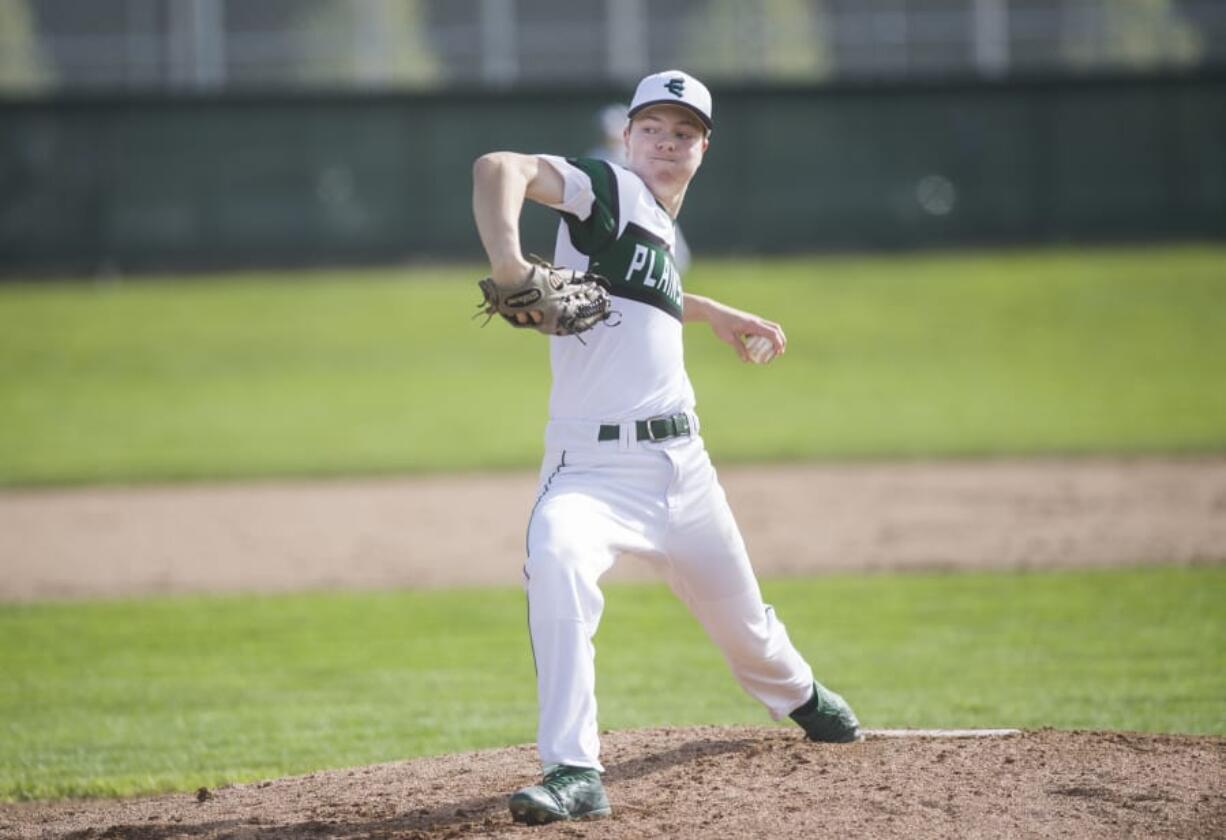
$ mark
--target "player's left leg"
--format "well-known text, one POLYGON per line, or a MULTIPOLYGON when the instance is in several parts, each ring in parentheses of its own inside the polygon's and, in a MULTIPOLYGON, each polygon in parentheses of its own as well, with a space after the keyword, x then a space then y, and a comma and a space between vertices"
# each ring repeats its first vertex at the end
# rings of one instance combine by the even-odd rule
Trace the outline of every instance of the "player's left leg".
POLYGON ((785 627, 771 606, 764 602, 741 535, 700 438, 667 450, 675 465, 677 478, 669 493, 670 528, 665 549, 669 559, 669 582, 720 649, 738 682, 751 695, 763 703, 775 720, 791 715, 815 741, 849 741, 858 738, 858 722, 844 700, 814 681, 812 669, 792 644, 785 627))

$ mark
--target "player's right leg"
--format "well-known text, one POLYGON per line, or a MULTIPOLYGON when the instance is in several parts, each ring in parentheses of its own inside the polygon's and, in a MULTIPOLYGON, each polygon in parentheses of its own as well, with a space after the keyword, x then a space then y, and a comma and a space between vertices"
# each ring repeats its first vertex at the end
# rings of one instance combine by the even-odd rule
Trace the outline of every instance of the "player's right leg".
POLYGON ((542 764, 602 769, 599 760, 599 741, 597 733, 593 639, 603 611, 604 599, 597 580, 613 565, 615 555, 606 535, 608 528, 601 506, 592 498, 579 493, 555 489, 538 504, 530 522, 524 578, 528 601, 528 624, 537 679, 539 711, 538 744, 542 764))
POLYGON ((545 773, 542 783, 517 791, 508 803, 515 821, 538 823, 609 815, 610 807, 601 783, 593 640, 605 603, 597 581, 613 564, 619 551, 642 548, 642 530, 631 526, 634 516, 622 501, 619 485, 594 461, 571 452, 568 466, 559 458, 559 468, 542 476, 542 492, 529 522, 524 579, 529 608, 529 626, 537 680, 539 712, 538 749, 545 773))
POLYGON ((555 480, 533 510, 528 533, 528 558, 524 568, 524 583, 528 599, 528 622, 538 689, 538 751, 545 769, 543 782, 517 791, 508 802, 514 821, 535 824, 608 815, 611 810, 600 779, 599 753, 593 639, 605 604, 597 579, 612 566, 615 555, 608 541, 604 513, 595 499, 566 487, 567 482, 555 480))

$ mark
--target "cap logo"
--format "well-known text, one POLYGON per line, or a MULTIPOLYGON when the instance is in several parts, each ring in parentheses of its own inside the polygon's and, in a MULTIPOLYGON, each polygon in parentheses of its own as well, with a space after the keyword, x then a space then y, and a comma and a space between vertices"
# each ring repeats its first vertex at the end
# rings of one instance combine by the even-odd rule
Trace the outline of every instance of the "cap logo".
POLYGON ((667 82, 664 86, 670 93, 679 98, 683 98, 684 88, 684 79, 681 77, 674 77, 667 82))

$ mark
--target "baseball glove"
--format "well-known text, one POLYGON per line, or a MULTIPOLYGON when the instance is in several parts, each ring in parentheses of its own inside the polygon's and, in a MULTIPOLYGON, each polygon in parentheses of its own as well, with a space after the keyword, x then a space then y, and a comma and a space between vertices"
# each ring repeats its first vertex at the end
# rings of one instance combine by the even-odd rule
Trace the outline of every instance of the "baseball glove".
POLYGON ((478 282, 485 299, 477 305, 487 317, 486 323, 497 313, 513 326, 533 328, 545 334, 559 336, 578 335, 609 319, 612 313, 608 282, 604 277, 556 267, 535 256, 531 256, 532 267, 527 277, 515 287, 501 287, 488 277, 478 282), (535 310, 543 315, 539 323, 531 320, 529 313, 535 310), (528 315, 528 321, 520 323, 516 314, 528 315))

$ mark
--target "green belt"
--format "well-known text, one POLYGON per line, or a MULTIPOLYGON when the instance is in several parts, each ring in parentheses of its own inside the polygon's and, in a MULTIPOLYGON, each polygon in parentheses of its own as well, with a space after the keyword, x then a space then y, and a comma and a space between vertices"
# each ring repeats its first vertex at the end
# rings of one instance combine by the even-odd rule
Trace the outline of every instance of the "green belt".
MULTIPOLYGON (((689 436, 691 432, 689 417, 684 412, 667 417, 653 418, 649 420, 635 421, 636 440, 658 441, 676 437, 689 436)), ((600 425, 598 436, 598 441, 618 440, 620 436, 620 426, 615 424, 600 425)))

